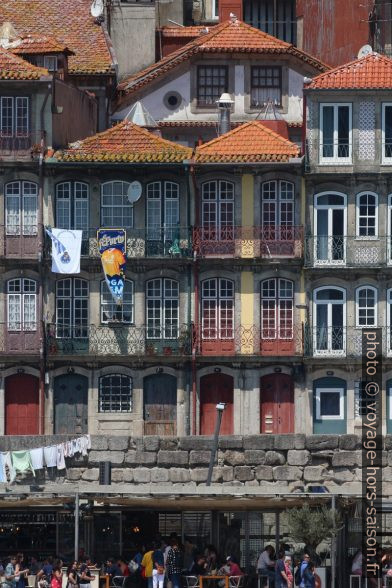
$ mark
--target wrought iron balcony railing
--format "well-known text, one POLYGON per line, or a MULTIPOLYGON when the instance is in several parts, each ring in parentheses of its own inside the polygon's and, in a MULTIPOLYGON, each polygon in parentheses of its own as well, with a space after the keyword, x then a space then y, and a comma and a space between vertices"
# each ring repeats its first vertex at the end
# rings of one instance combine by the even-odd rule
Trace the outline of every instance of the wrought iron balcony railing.
POLYGON ((326 266, 363 267, 376 267, 392 265, 392 236, 372 237, 336 236, 307 236, 305 239, 305 266, 310 267, 326 266))
POLYGON ((22 322, 10 319, 10 322, 0 323, 0 355, 36 355, 40 353, 42 335, 40 322, 36 320, 27 321, 22 322))
POLYGON ((303 258, 303 226, 257 226, 249 227, 227 226, 219 228, 208 228, 198 227, 193 230, 193 244, 196 254, 200 257, 221 257, 272 258, 276 257, 293 258, 303 258))
POLYGON ((42 225, 38 224, 34 222, 30 224, 24 224, 15 222, 14 224, 0 225, 0 257, 5 257, 11 259, 38 259, 42 237, 42 225))
POLYGON ((0 159, 5 158, 5 159, 34 158, 40 154, 41 148, 41 131, 37 131, 25 130, 27 131, 5 133, 4 131, 0 131, 0 159))
MULTIPOLYGON (((127 258, 134 258, 158 257, 166 258, 188 258, 192 257, 192 252, 191 229, 184 227, 174 227, 170 228, 160 227, 148 229, 142 228, 132 228, 126 229, 127 235, 127 258)), ((81 254, 82 257, 89 257, 98 258, 99 254, 96 228, 91 228, 83 230, 81 254)), ((51 242, 50 237, 46 236, 46 251, 48 256, 50 254, 51 242)))
MULTIPOLYGON (((321 357, 332 358, 345 357, 358 359, 362 357, 362 328, 337 326, 321 327, 305 325, 304 332, 304 355, 307 357, 321 357)), ((382 348, 380 351, 384 357, 392 356, 392 327, 381 327, 382 341, 382 348)))
POLYGON ((75 326, 55 324, 47 324, 46 341, 47 351, 50 356, 63 355, 87 355, 92 356, 115 355, 148 356, 182 356, 191 354, 192 346, 192 328, 186 325, 161 327, 137 326, 114 322, 106 325, 81 325, 75 326))

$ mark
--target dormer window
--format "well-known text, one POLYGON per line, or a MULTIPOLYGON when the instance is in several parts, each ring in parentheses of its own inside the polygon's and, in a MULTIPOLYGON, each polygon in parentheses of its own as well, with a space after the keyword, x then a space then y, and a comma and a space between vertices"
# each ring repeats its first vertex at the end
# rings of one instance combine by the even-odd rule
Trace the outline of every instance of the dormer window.
POLYGON ((223 93, 228 92, 228 67, 219 65, 200 65, 197 69, 197 101, 199 106, 210 106, 215 107, 218 100, 223 93))
POLYGON ((253 66, 251 69, 251 107, 259 107, 264 105, 270 101, 277 106, 281 106, 282 100, 282 72, 281 67, 261 66, 253 66))
POLYGON ((46 69, 50 72, 54 72, 58 70, 58 59, 56 55, 38 55, 33 58, 32 63, 39 67, 42 67, 46 69))
POLYGON ((347 103, 341 104, 320 104, 320 164, 347 164, 352 162, 352 105, 347 103))

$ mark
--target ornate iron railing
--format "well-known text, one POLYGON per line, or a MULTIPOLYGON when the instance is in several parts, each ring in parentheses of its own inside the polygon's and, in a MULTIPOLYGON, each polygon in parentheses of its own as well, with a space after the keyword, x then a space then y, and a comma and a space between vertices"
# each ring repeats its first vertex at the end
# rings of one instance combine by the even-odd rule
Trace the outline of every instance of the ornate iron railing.
POLYGON ((159 329, 155 327, 126 325, 122 323, 112 323, 105 325, 80 325, 76 326, 53 324, 48 324, 46 331, 46 344, 48 354, 52 356, 61 355, 88 355, 92 356, 113 355, 152 356, 183 356, 190 355, 192 350, 192 328, 186 325, 182 325, 175 329, 172 327, 159 329))
POLYGON ((328 266, 376 267, 392 265, 392 236, 386 236, 375 238, 347 236, 307 236, 305 239, 305 266, 309 267, 328 266))
POLYGON ((276 257, 299 258, 303 257, 303 238, 304 232, 302 226, 259 226, 248 227, 226 226, 221 228, 206 228, 198 227, 193 229, 193 244, 196 254, 200 257, 214 257, 218 256, 256 258, 272 258, 276 257))
MULTIPOLYGON (((126 229, 127 235, 127 258, 133 258, 159 257, 166 258, 188 258, 192 257, 192 252, 191 229, 184 227, 155 227, 150 229, 140 228, 132 228, 126 229)), ((97 228, 83 229, 81 255, 83 257, 93 257, 98 258, 99 254, 97 238, 97 228)), ((46 236, 46 253, 49 257, 51 245, 50 237, 46 236)))
POLYGON ((16 158, 23 157, 23 159, 27 158, 35 158, 40 154, 41 148, 41 131, 34 131, 28 130, 19 133, 17 132, 10 133, 0 132, 0 159, 5 158, 16 158))
POLYGON ((23 258, 38 259, 42 236, 42 226, 38 223, 23 226, 22 221, 21 223, 12 225, 0 225, 0 257, 15 258, 23 258))
MULTIPOLYGON (((322 357, 333 358, 343 357, 362 358, 362 328, 337 326, 323 327, 317 327, 306 324, 304 328, 304 355, 307 357, 322 357)), ((379 350, 385 356, 392 356, 392 327, 381 327, 382 339, 382 349, 379 350)))

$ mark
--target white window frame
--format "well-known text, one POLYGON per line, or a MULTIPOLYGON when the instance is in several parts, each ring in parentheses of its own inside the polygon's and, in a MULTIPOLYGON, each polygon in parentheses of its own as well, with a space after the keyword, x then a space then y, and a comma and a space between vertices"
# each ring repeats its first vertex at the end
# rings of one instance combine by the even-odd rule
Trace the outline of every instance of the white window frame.
MULTIPOLYGON (((128 200, 126 194, 124 197, 124 192, 129 188, 130 184, 129 182, 121 180, 110 180, 112 181, 103 182, 101 185, 101 189, 100 210, 102 227, 109 228, 124 228, 126 229, 133 228, 134 224, 134 206, 128 200), (115 184, 116 183, 122 183, 123 194, 122 198, 127 200, 123 200, 123 205, 115 205, 103 204, 104 193, 104 187, 106 186, 115 184), (121 212, 122 220, 119 222, 107 224, 104 218, 104 210, 114 209, 112 208, 121 208, 121 212), (129 207, 131 212, 129 225, 124 223, 124 216, 123 212, 125 207, 129 207)), ((113 217, 113 213, 109 216, 113 217)), ((113 196, 113 190, 112 193, 113 196)))
POLYGON ((392 356, 392 323, 390 315, 392 308, 392 288, 387 289, 386 308, 387 322, 386 320, 387 326, 387 356, 392 356))
MULTIPOLYGON (((265 279, 260 282, 260 304, 261 326, 261 338, 267 340, 284 340, 289 341, 293 340, 294 332, 294 282, 286 278, 275 278, 271 277, 265 279), (264 308, 263 306, 264 302, 268 303, 273 303, 274 311, 274 326, 272 329, 264 326, 265 319, 263 315, 264 308), (274 281, 274 296, 264 296, 263 291, 264 283, 274 281), (282 285, 284 282, 289 284, 293 294, 289 297, 280 295, 282 285), (281 323, 281 317, 282 311, 292 314, 290 319, 286 318, 286 322, 290 322, 290 327, 282 328, 281 323), (286 331, 291 334, 287 336, 282 336, 282 331, 286 331), (283 308, 286 302, 289 302, 287 308, 283 308), (274 335, 272 337, 269 331, 274 331, 274 335), (268 336, 264 336, 266 332, 268 336)), ((266 310, 270 310, 268 307, 266 310)))
POLYGON ((347 195, 343 193, 335 191, 323 191, 325 192, 318 193, 314 195, 314 261, 315 265, 346 265, 346 258, 347 218, 347 195), (319 236, 318 231, 317 210, 328 210, 328 230, 332 224, 332 211, 336 209, 343 209, 343 230, 344 228, 343 237, 344 241, 343 246, 343 260, 333 260, 332 257, 331 244, 333 235, 328 235, 328 260, 317 259, 317 240, 319 236), (343 197, 343 204, 341 205, 318 204, 319 197, 326 195, 335 195, 343 197))
POLYGON ((117 306, 110 293, 106 281, 102 279, 100 289, 100 314, 101 324, 109 324, 115 322, 119 324, 130 325, 134 324, 134 282, 131 280, 125 280, 124 291, 125 294, 125 285, 130 286, 131 296, 131 302, 126 302, 123 296, 123 303, 120 308, 117 306), (109 319, 104 319, 104 309, 110 307, 114 310, 121 315, 121 320, 109 319), (124 304, 130 307, 130 320, 124 320, 124 304), (105 304, 104 297, 112 299, 105 304))
POLYGON ((322 165, 326 164, 341 165, 346 165, 352 163, 352 103, 345 103, 320 103, 320 133, 319 156, 319 163, 322 165), (349 137, 348 139, 349 157, 338 157, 338 107, 349 107, 349 137), (334 120, 333 143, 333 157, 324 157, 323 154, 324 134, 323 123, 323 109, 326 107, 334 107, 334 120))
POLYGON ((387 419, 392 420, 392 385, 390 385, 388 386, 388 390, 387 392, 389 396, 389 408, 388 415, 387 419))
POLYGON ((7 281, 7 330, 10 332, 35 332, 37 329, 37 293, 38 289, 36 281, 29 278, 14 278, 7 281), (10 324, 10 315, 11 299, 14 299, 19 306, 19 315, 20 319, 19 324, 16 328, 10 324), (29 300, 33 300, 34 312, 33 320, 26 321, 26 309, 29 308, 29 300), (19 292, 10 292, 10 283, 19 282, 19 292), (35 288, 30 291, 25 291, 25 286, 28 283, 35 288))
POLYGON ((346 336, 347 294, 344 288, 332 285, 315 288, 313 292, 313 342, 314 356, 346 356, 346 347, 347 343, 346 336), (334 304, 339 304, 343 305, 343 319, 342 330, 343 328, 342 345, 343 349, 339 350, 333 350, 331 345, 332 341, 332 328, 334 325, 329 324, 332 317, 328 316, 327 332, 328 342, 328 348, 324 350, 317 348, 317 331, 320 327, 317 324, 317 294, 323 290, 328 290, 333 289, 343 292, 343 301, 322 301, 321 304, 325 303, 329 303, 328 314, 329 315, 331 314, 331 306, 334 304))
MULTIPOLYGON (((376 287, 369 285, 365 284, 357 287, 355 291, 356 323, 356 327, 361 329, 366 328, 376 328, 378 323, 377 316, 378 318, 378 291, 376 287), (374 310, 375 324, 359 325, 359 297, 361 289, 368 289, 373 291, 375 298, 374 310)), ((365 308, 370 308, 369 306, 365 308)))
POLYGON ((166 277, 160 278, 153 278, 147 281, 145 285, 146 331, 146 338, 149 340, 173 340, 178 338, 179 332, 180 310, 180 286, 179 281, 166 277), (165 296, 165 289, 166 281, 176 285, 177 296, 165 296), (159 282, 159 294, 149 295, 148 291, 149 285, 154 282, 159 282), (159 304, 155 307, 153 304, 149 309, 149 302, 158 300, 159 304), (166 306, 165 301, 171 301, 176 302, 176 305, 166 306), (177 315, 176 321, 172 321, 172 317, 174 308, 177 315), (159 331, 159 335, 155 337, 155 331, 159 331), (167 323, 170 317, 170 323, 168 327, 167 323), (152 321, 152 326, 149 325, 149 321, 152 321))
POLYGON ((38 233, 38 185, 34 182, 32 182, 25 180, 7 182, 5 186, 5 214, 6 236, 36 236, 38 233), (18 198, 19 202, 18 207, 18 219, 17 224, 13 225, 9 223, 10 211, 8 201, 13 198, 18 198), (35 197, 35 213, 30 217, 35 219, 35 223, 26 223, 26 199, 35 197), (26 185, 35 186, 35 194, 26 194, 25 189, 26 185), (8 188, 14 185, 18 187, 18 193, 12 194, 7 193, 8 188), (14 226, 14 230, 10 228, 14 226))
POLYGON ((235 184, 227 180, 218 179, 204 182, 201 187, 202 202, 201 209, 201 223, 203 231, 210 241, 232 240, 234 237, 235 215, 235 184), (222 215, 228 215, 229 204, 230 203, 232 222, 226 224, 222 223, 222 215), (206 222, 206 216, 208 217, 215 206, 215 223, 206 222), (223 188, 226 184, 226 190, 231 192, 230 198, 222 198, 223 188), (215 198, 207 198, 210 193, 210 186, 215 186, 215 198))
POLYGON ((261 224, 263 228, 274 228, 277 230, 282 227, 282 233, 285 234, 285 227, 294 227, 295 213, 295 187, 294 183, 288 180, 281 179, 277 180, 268 180, 261 183, 261 224), (267 202, 273 205, 275 210, 275 224, 266 224, 264 219, 265 215, 264 206, 267 202), (282 205, 285 203, 291 203, 291 216, 292 222, 288 223, 282 224, 282 205), (282 198, 282 187, 284 183, 291 187, 292 194, 290 198, 282 198), (266 187, 270 184, 275 184, 275 198, 266 198, 266 187))
POLYGON ((55 192, 56 196, 55 200, 56 206, 55 204, 56 227, 64 229, 88 231, 89 225, 89 213, 90 195, 89 184, 82 181, 76 180, 74 181, 70 181, 60 182, 56 184, 55 192), (65 223, 59 220, 59 205, 62 200, 68 209, 67 215, 69 221, 65 223), (78 222, 77 209, 77 202, 87 202, 87 210, 83 212, 83 223, 78 222), (65 198, 59 194, 61 188, 67 187, 69 198, 65 198), (86 192, 86 197, 81 198, 77 196, 77 192, 80 188, 86 192), (59 226, 65 224, 68 226, 59 226))
POLYGON ((180 221, 180 187, 177 182, 167 181, 158 181, 147 183, 146 190, 146 215, 147 239, 150 241, 164 241, 173 240, 178 232, 180 221), (173 206, 175 211, 175 224, 169 223, 169 216, 170 206, 173 206), (153 213, 153 202, 156 207, 153 213), (158 222, 155 221, 158 216, 158 222))
MULTIPOLYGON (((382 104, 382 126, 381 133, 382 139, 381 146, 382 150, 381 157, 381 164, 388 165, 392 165, 392 154, 391 157, 386 157, 385 154, 385 113, 386 107, 392 107, 392 102, 385 102, 383 103, 382 104)), ((392 152, 392 147, 391 149, 391 154, 392 152)))
POLYGON ((213 341, 220 340, 230 340, 234 339, 235 325, 235 284, 233 280, 226 278, 209 278, 202 281, 201 288, 201 312, 202 334, 203 340, 209 340, 213 341), (214 326, 209 328, 205 324, 205 307, 210 302, 214 303, 214 311, 215 315, 214 326), (204 295, 204 290, 209 282, 215 282, 215 296, 204 295), (232 292, 232 296, 221 296, 223 282, 231 284, 232 292), (225 320, 228 325, 227 314, 225 318, 223 314, 231 311, 232 316, 231 323, 231 327, 223 327, 221 323, 225 320), (216 335, 205 335, 205 331, 212 331, 216 335), (222 308, 226 302, 227 308, 222 308), (229 308, 231 302, 231 309, 229 308))
MULTIPOLYGON (((357 194, 356 199, 356 238, 362 240, 367 240, 378 239, 378 207, 379 203, 378 194, 374 192, 370 191, 364 191, 357 194), (374 217, 375 221, 375 235, 360 235, 360 218, 362 218, 360 215, 360 201, 362 197, 368 195, 375 197, 375 213, 374 217)), ((368 216, 366 218, 374 218, 368 216)))
POLYGON ((211 0, 211 18, 214 20, 218 20, 219 18, 219 0, 211 0))
POLYGON ((90 290, 89 285, 89 281, 82 278, 64 278, 56 281, 56 287, 55 311, 56 321, 56 338, 63 339, 84 339, 88 338, 89 328, 89 321, 90 303, 89 296, 90 290), (66 309, 69 313, 69 324, 59 324, 59 307, 58 302, 61 300, 68 301, 68 310, 64 304, 62 312, 66 309), (78 307, 78 302, 87 301, 86 310, 85 324, 81 324, 79 316, 77 325, 75 316, 82 313, 78 307), (70 286, 69 290, 70 294, 66 296, 59 296, 59 285, 67 282, 70 286), (77 294, 78 290, 83 288, 87 291, 85 295, 77 294))
MULTIPOLYGON (((100 376, 98 384, 98 412, 104 414, 114 414, 131 413, 133 409, 133 380, 131 376, 124 374, 111 373, 100 376), (128 407, 123 410, 103 410, 102 407, 104 403, 102 401, 102 383, 104 379, 112 377, 127 378, 130 386, 128 403, 128 407)), ((111 399, 107 404, 112 403, 111 399)))
POLYGON ((315 393, 316 415, 316 420, 320 421, 329 420, 344 420, 345 416, 344 388, 338 387, 340 388, 327 387, 329 388, 317 387, 315 393), (340 396, 339 401, 339 405, 340 411, 339 415, 320 415, 321 402, 321 398, 320 400, 321 393, 335 393, 333 394, 339 393, 340 396))

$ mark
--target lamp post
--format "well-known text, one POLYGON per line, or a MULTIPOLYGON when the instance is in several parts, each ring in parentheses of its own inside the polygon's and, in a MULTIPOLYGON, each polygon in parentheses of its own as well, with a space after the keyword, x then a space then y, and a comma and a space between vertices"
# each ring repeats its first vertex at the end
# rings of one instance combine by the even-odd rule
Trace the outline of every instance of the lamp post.
POLYGON ((206 485, 209 486, 211 485, 212 476, 213 468, 215 461, 216 454, 218 446, 218 442, 221 423, 224 409, 225 409, 226 403, 220 402, 216 406, 217 414, 214 434, 213 445, 211 452, 207 481, 206 485))

